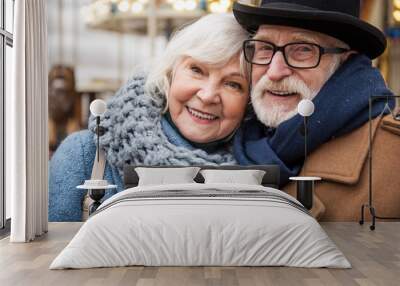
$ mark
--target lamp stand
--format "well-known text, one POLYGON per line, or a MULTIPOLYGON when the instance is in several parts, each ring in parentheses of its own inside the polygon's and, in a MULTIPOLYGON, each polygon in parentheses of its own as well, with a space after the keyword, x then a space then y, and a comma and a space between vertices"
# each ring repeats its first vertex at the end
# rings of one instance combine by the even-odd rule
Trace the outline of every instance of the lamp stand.
MULTIPOLYGON (((375 209, 373 205, 372 186, 372 107, 374 100, 384 99, 388 100, 388 96, 370 96, 369 101, 369 142, 368 157, 369 163, 368 170, 369 176, 368 199, 368 203, 361 205, 361 218, 359 222, 360 226, 364 224, 364 212, 365 208, 369 209, 370 214, 372 218, 372 223, 370 226, 370 230, 375 230, 375 226, 376 218, 381 219, 400 219, 395 217, 381 217, 376 215, 375 209)), ((396 98, 400 98, 400 96, 390 96, 396 98)), ((383 112, 385 111, 386 107, 385 105, 383 112)))
POLYGON ((99 163, 99 140, 100 134, 99 130, 100 120, 100 116, 97 116, 96 119, 96 125, 97 141, 97 160, 99 163))
POLYGON ((88 192, 89 196, 93 201, 93 202, 89 207, 89 216, 93 214, 101 204, 100 200, 104 197, 105 193, 105 189, 89 189, 88 192))
POLYGON ((308 136, 307 131, 307 116, 305 116, 303 117, 304 129, 304 156, 305 154, 304 159, 304 164, 305 164, 307 157, 307 134, 308 136))
POLYGON ((368 170, 369 174, 369 190, 368 204, 363 204, 361 207, 361 218, 359 222, 360 226, 364 224, 364 208, 368 208, 372 217, 372 225, 370 225, 370 230, 375 230, 376 213, 372 203, 372 109, 373 99, 371 96, 369 99, 369 139, 368 158, 369 166, 368 170))
MULTIPOLYGON (((296 196, 297 200, 301 202, 306 209, 311 210, 313 205, 313 196, 314 190, 315 180, 320 180, 320 178, 318 177, 290 177, 291 180, 295 180, 296 181, 297 189, 296 196)), ((303 128, 304 134, 304 166, 307 159, 307 120, 308 116, 304 116, 303 118, 304 130, 303 128)))

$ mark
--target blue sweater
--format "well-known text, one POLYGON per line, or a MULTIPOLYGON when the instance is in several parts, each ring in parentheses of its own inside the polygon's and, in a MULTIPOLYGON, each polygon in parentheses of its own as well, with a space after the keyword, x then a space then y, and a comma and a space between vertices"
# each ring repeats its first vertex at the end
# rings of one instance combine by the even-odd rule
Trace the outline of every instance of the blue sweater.
MULTIPOLYGON (((83 130, 72 134, 66 138, 58 148, 51 160, 49 168, 49 221, 81 221, 82 217, 82 202, 87 190, 77 189, 76 186, 83 184, 85 180, 90 179, 94 160, 96 153, 96 146, 93 140, 93 133, 87 130, 83 130)), ((120 176, 117 170, 106 163, 104 178, 111 184, 116 184, 119 188, 106 191, 105 199, 116 193, 123 190, 123 184, 120 176)))

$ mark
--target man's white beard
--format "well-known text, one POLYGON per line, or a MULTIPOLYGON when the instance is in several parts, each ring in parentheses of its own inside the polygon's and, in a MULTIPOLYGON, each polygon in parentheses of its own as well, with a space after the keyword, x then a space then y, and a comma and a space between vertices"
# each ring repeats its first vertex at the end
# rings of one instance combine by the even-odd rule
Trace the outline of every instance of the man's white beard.
MULTIPOLYGON (((287 106, 280 104, 274 104, 267 105, 263 98, 265 90, 284 91, 291 93, 296 93, 300 95, 300 100, 305 99, 313 100, 320 90, 312 90, 301 80, 293 76, 288 77, 278 82, 270 81, 266 74, 254 85, 251 94, 251 101, 257 117, 264 125, 275 128, 285 121, 288 120, 297 114, 297 105, 290 110, 286 110, 287 106)), ((322 87, 328 79, 334 74, 341 64, 340 56, 334 56, 332 62, 324 78, 322 87)))
POLYGON ((291 93, 296 93, 300 95, 300 99, 309 99, 311 100, 317 95, 318 91, 314 91, 308 88, 306 84, 293 76, 285 78, 282 81, 276 82, 271 81, 265 74, 257 83, 254 87, 251 94, 251 99, 253 107, 258 119, 265 125, 271 127, 276 127, 283 122, 291 118, 297 114, 297 105, 290 110, 287 110, 287 106, 283 104, 274 104, 272 103, 268 105, 265 101, 264 94, 266 90, 285 91, 291 93))

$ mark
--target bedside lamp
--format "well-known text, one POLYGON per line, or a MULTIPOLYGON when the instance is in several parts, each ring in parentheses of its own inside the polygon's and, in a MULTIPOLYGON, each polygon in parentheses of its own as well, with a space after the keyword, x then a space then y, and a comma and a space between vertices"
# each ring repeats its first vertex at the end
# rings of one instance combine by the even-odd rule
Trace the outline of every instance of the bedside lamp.
POLYGON ((95 116, 96 120, 96 124, 97 144, 97 161, 99 161, 99 143, 100 131, 99 133, 100 125, 100 116, 104 114, 107 108, 106 105, 105 101, 104 101, 100 99, 95 99, 90 105, 90 111, 93 116, 95 116))
MULTIPOLYGON (((297 177, 290 177, 289 179, 297 182, 297 198, 309 211, 313 205, 313 200, 314 182, 322 179, 319 177, 315 177, 299 176, 297 177)), ((314 105, 312 101, 307 99, 304 99, 299 102, 297 110, 300 115, 303 116, 304 132, 304 163, 306 162, 307 154, 307 125, 308 117, 312 115, 315 109, 314 105)))
MULTIPOLYGON (((94 201, 89 208, 89 215, 96 211, 101 204, 100 200, 104 197, 106 189, 112 189, 118 187, 115 185, 109 185, 109 183, 101 178, 94 178, 92 173, 92 178, 89 180, 85 180, 84 185, 77 186, 78 189, 87 189, 89 197, 94 201)), ((100 153, 99 138, 101 136, 100 131, 100 116, 104 114, 107 109, 106 103, 103 100, 97 99, 90 104, 90 111, 92 115, 96 118, 97 150, 97 163, 95 160, 94 165, 99 164, 100 153)))

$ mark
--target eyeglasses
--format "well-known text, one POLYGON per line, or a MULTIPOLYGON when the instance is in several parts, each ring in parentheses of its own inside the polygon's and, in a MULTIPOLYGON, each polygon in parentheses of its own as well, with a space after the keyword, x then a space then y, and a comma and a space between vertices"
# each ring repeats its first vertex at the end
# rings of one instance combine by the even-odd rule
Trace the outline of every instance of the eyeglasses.
POLYGON ((309 69, 317 67, 319 65, 322 55, 330 53, 333 54, 340 54, 349 51, 349 49, 334 47, 336 48, 330 48, 322 47, 317 44, 304 42, 291 43, 281 46, 277 46, 272 43, 266 41, 249 39, 251 40, 245 40, 243 44, 244 55, 247 62, 258 65, 269 65, 271 62, 276 52, 281 51, 287 65, 293 68, 302 69, 309 69))

